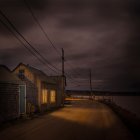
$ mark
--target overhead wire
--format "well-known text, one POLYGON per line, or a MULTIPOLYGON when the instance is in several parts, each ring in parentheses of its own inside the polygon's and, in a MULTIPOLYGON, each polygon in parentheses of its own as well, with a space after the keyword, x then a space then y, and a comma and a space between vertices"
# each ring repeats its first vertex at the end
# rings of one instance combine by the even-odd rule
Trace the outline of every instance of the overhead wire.
MULTIPOLYGON (((55 46, 54 44, 49 37, 47 33, 44 29, 35 15, 31 7, 27 1, 25 0, 24 1, 24 2, 26 6, 30 12, 33 18, 37 24, 40 28, 42 32, 43 32, 45 36, 49 41, 51 45, 56 51, 60 56, 61 56, 60 52, 58 50, 55 46)), ((73 72, 76 73, 77 75, 81 75, 75 71, 73 72)), ((67 73, 67 75, 68 75, 68 74, 67 73)))
MULTIPOLYGON (((45 57, 40 54, 38 50, 31 45, 25 38, 17 29, 13 24, 1 10, 0 11, 1 15, 4 17, 11 26, 22 39, 31 47, 30 49, 18 38, 16 37, 18 36, 14 35, 22 44, 25 48, 26 46, 26 50, 27 48, 29 52, 30 50, 30 53, 34 54, 33 55, 38 54, 41 58, 41 59, 36 55, 37 59, 42 62, 44 63, 42 64, 46 64, 46 63, 51 66, 49 68, 55 72, 57 71, 55 70, 59 71, 60 71, 60 70, 52 65, 45 57), (33 52, 34 50, 34 53, 31 51, 32 48, 33 52), (43 62, 44 60, 45 62, 45 63, 43 62), (52 69, 51 67, 52 67, 54 68, 52 69)), ((26 0, 24 0, 24 1, 32 16, 42 31, 47 39, 48 39, 52 47, 56 50, 59 55, 60 55, 60 53, 54 45, 53 43, 46 32, 45 31, 40 23, 36 17, 28 3, 27 4, 26 0)), ((79 82, 74 79, 70 77, 68 73, 64 73, 67 75, 68 79, 69 79, 75 83, 79 82)), ((72 71, 76 73, 74 74, 81 75, 75 71, 72 71)))
MULTIPOLYGON (((45 63, 43 63, 45 62, 41 60, 38 56, 38 54, 37 56, 35 52, 34 52, 23 43, 21 39, 20 41, 20 38, 13 32, 9 26, 6 25, 8 24, 5 24, 0 18, 0 22, 10 31, 8 32, 11 32, 16 39, 22 44, 24 48, 28 50, 33 56, 37 58, 38 61, 45 65, 47 64, 45 63)), ((50 67, 50 69, 51 69, 51 68, 50 67)))
MULTIPOLYGON (((10 26, 7 26, 1 19, 1 23, 4 24, 5 27, 17 38, 24 47, 38 59, 41 63, 45 64, 43 60, 42 62, 42 59, 39 58, 37 54, 36 56, 36 53, 40 55, 39 56, 43 57, 45 60, 46 61, 47 61, 47 63, 51 64, 50 63, 38 52, 39 51, 35 49, 24 37, 16 28, 7 17, 8 16, 4 16, 6 15, 0 10, 1 15, 5 18, 12 27, 16 32, 19 36, 20 34, 20 37, 32 48, 28 48, 17 36, 9 27, 10 26)), ((68 79, 73 80, 74 83, 76 83, 76 81, 70 77, 66 72, 65 74, 67 75, 68 79)), ((52 69, 50 66, 49 68, 55 72, 57 72, 53 70, 55 69, 52 69)))
POLYGON ((40 54, 40 52, 29 43, 25 38, 17 29, 14 25, 2 11, 1 9, 0 12, 0 13, 6 20, 16 33, 24 40, 35 53, 39 55, 42 60, 46 63, 47 63, 48 67, 55 72, 60 71, 60 70, 51 64, 44 56, 40 54), (52 67, 54 68, 51 68, 52 67))
POLYGON ((25 48, 33 55, 42 63, 44 63, 34 52, 23 43, 20 39, 11 29, 7 24, 0 19, 0 21, 9 31, 9 33, 10 31, 13 35, 24 47, 25 48))
MULTIPOLYGON (((51 45, 56 51, 60 56, 61 58, 61 55, 57 48, 55 46, 53 42, 50 38, 47 33, 44 29, 42 25, 40 23, 38 19, 34 13, 31 7, 27 1, 25 0, 24 1, 25 4, 32 16, 35 21, 40 28, 41 30, 44 34, 46 38, 47 38, 51 45)), ((81 75, 75 71, 74 71, 77 75, 81 75)), ((68 76, 68 73, 67 74, 68 76)))
POLYGON ((60 56, 61 58, 61 54, 55 46, 53 42, 50 38, 47 32, 48 31, 45 31, 43 27, 36 16, 35 15, 30 5, 28 4, 30 3, 25 0, 24 1, 25 4, 32 16, 35 21, 40 28, 43 33, 48 41, 49 41, 51 45, 60 56))
MULTIPOLYGON (((82 75, 80 73, 75 70, 72 70, 72 72, 79 76, 82 75)), ((70 62, 66 60, 67 61, 64 61, 69 63, 68 66, 74 67, 70 62)))

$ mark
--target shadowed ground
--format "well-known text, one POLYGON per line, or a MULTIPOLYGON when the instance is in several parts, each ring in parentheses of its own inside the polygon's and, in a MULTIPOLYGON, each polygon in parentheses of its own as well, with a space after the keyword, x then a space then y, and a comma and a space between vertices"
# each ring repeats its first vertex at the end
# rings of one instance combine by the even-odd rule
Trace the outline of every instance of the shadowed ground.
POLYGON ((34 140, 87 140, 133 140, 133 138, 131 134, 116 115, 106 106, 100 103, 89 101, 73 101, 72 104, 54 112, 49 114, 47 114, 36 119, 34 119, 23 124, 19 124, 12 127, 6 129, 0 132, 0 139, 3 140, 16 140, 14 139, 23 140, 29 139, 34 140))

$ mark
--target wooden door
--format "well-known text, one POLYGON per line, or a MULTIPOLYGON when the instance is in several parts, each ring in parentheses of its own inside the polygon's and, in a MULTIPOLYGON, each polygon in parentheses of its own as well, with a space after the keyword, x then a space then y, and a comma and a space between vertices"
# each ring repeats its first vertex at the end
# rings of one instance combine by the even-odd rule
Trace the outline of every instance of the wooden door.
POLYGON ((19 88, 20 92, 19 97, 19 110, 20 114, 25 114, 26 112, 26 85, 20 85, 19 88))

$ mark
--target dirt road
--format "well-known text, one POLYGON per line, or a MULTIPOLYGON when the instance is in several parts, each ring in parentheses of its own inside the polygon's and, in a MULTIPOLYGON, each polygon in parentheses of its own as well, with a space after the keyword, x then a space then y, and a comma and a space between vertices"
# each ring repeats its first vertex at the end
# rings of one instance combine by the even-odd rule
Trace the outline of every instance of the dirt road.
POLYGON ((89 101, 73 101, 72 104, 54 112, 50 113, 27 122, 12 126, 0 132, 0 140, 133 140, 133 138, 131 134, 116 115, 106 106, 100 103, 89 101))

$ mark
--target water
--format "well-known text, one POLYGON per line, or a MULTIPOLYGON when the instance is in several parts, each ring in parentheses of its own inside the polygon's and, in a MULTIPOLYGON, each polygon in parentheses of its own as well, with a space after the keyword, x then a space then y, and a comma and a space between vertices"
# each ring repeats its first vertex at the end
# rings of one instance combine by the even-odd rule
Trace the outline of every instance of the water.
POLYGON ((135 114, 140 118, 140 96, 113 96, 112 98, 114 103, 131 112, 135 114))

